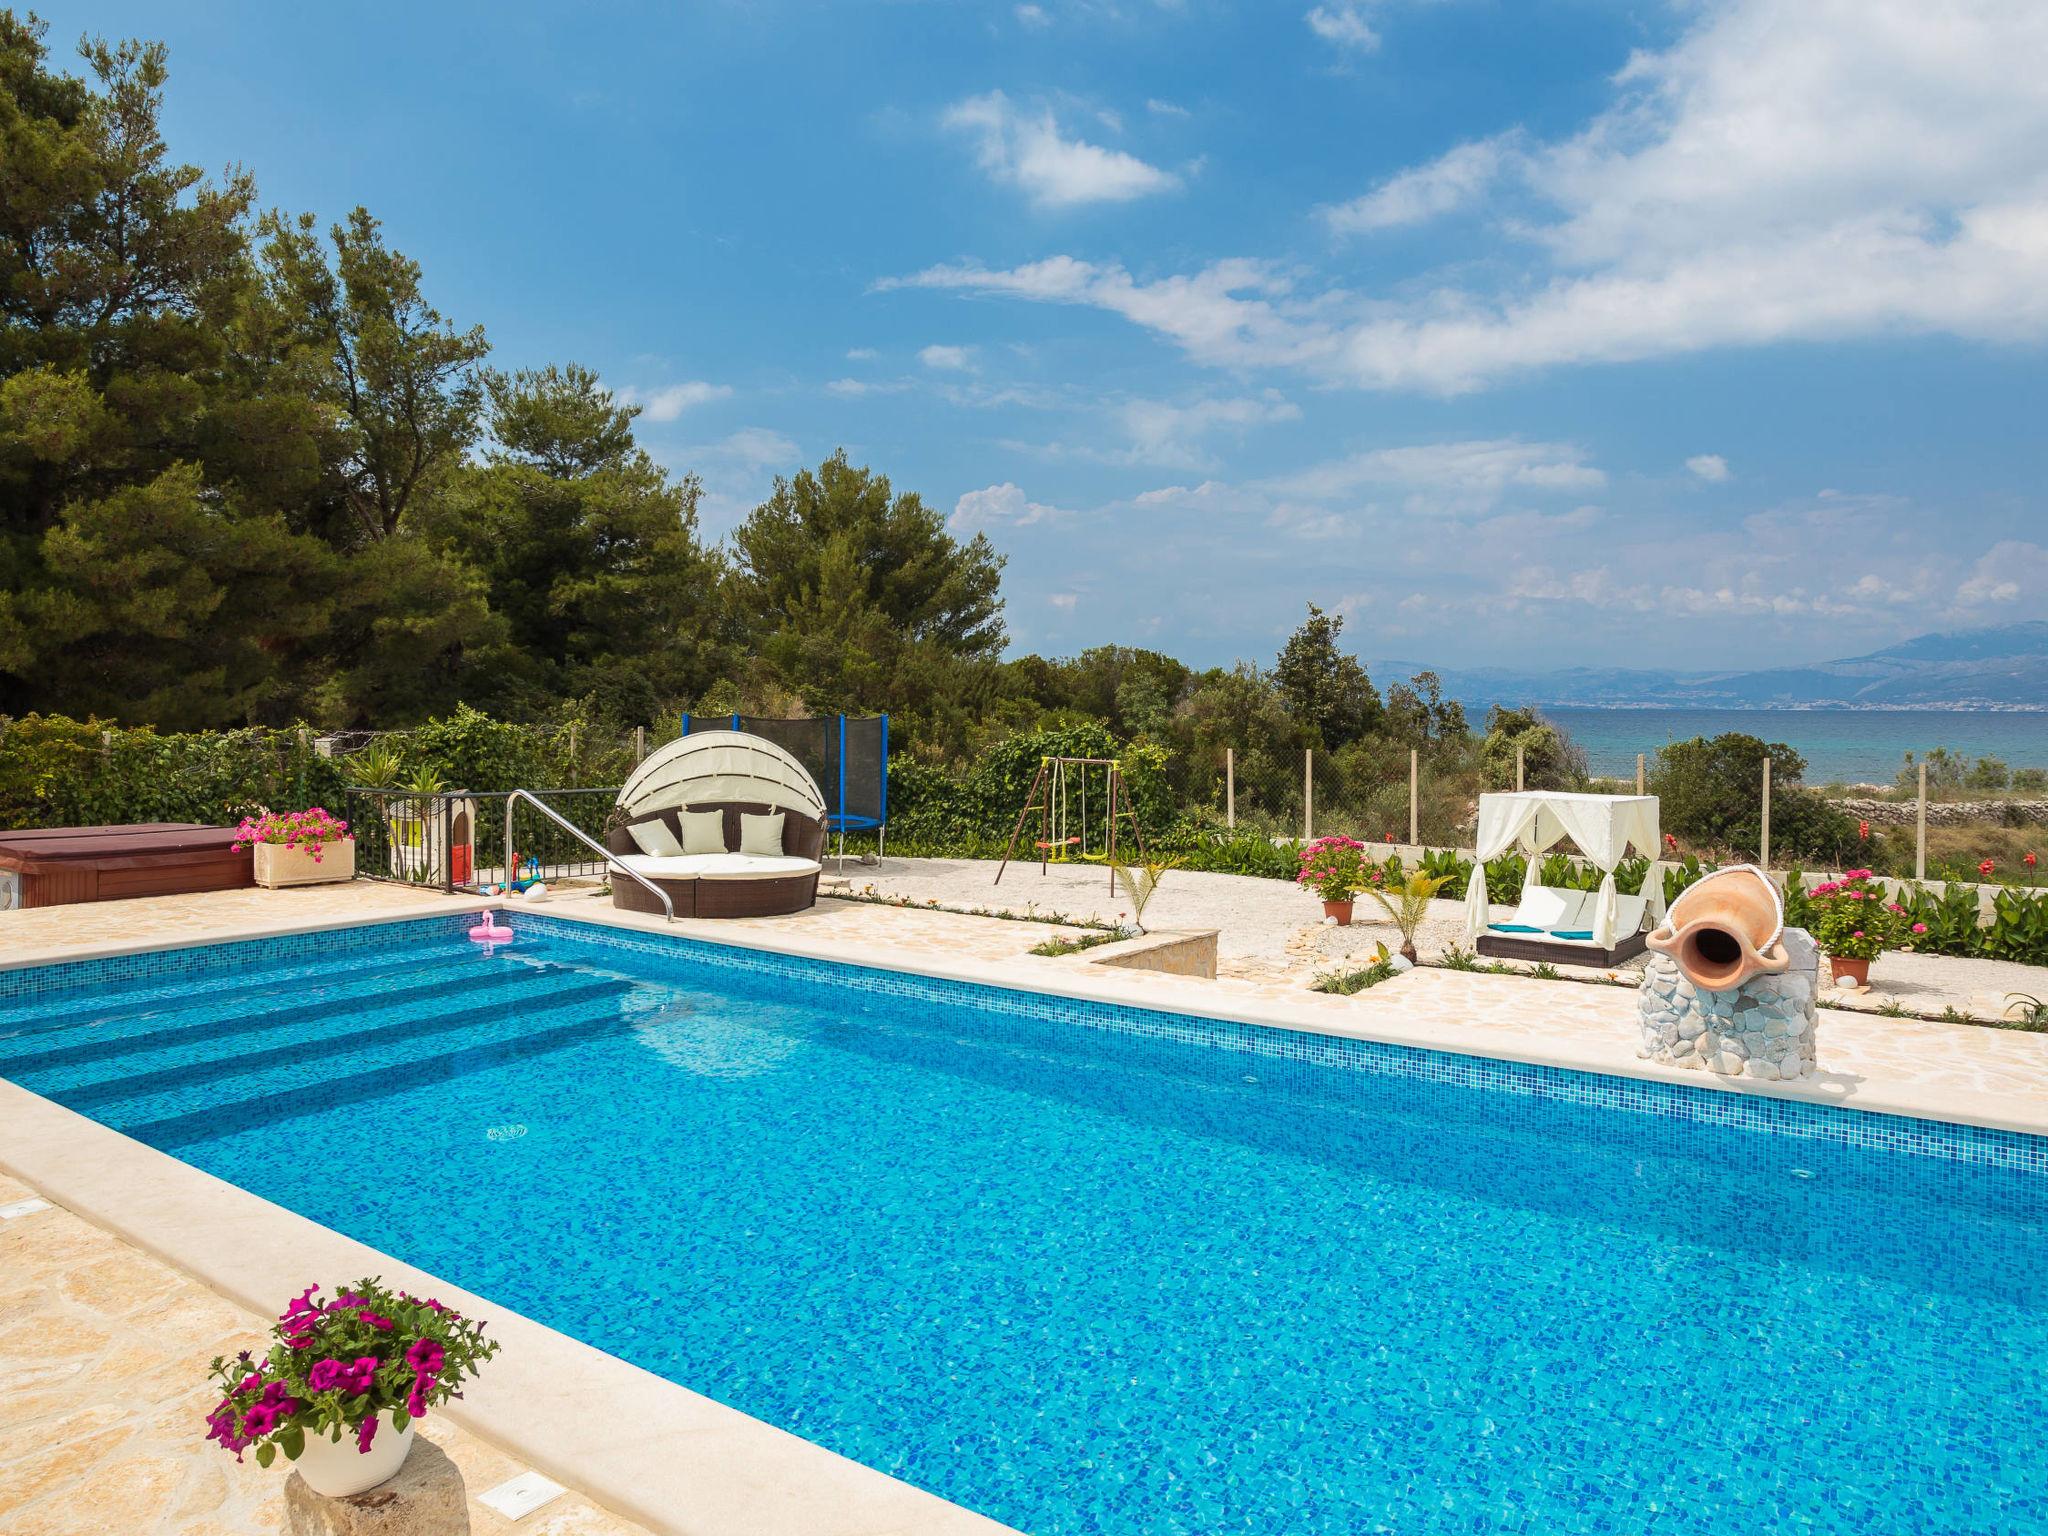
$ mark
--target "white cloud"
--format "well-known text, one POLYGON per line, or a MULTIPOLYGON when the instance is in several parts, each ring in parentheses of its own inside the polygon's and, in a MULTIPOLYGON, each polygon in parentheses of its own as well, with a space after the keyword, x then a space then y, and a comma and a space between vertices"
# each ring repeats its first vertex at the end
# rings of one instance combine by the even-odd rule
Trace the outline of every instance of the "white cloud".
MULTIPOLYGON (((1190 274, 1136 280, 1122 267, 1057 256, 1004 272, 965 264, 922 272, 910 282, 1107 309, 1173 340, 1198 360, 1232 367, 1291 366, 1358 387, 1458 393, 1539 368, 1633 361, 1727 347, 1932 332, 1994 342, 2048 338, 2048 154, 2048 5, 2031 0, 1723 0, 1690 8, 1691 27, 1670 47, 1637 54, 1615 78, 1613 102, 1574 136, 1502 157, 1535 215, 1513 226, 1524 263, 1485 262, 1507 274, 1495 288, 1451 281, 1406 284, 1389 298, 1319 290, 1269 263, 1227 258, 1190 274)), ((1485 157, 1466 165, 1442 160, 1394 178, 1340 215, 1378 228, 1467 194, 1485 157)))
POLYGON ((686 410, 712 401, 729 397, 732 393, 731 387, 694 380, 645 391, 630 387, 617 390, 617 397, 623 404, 639 406, 645 419, 657 423, 674 421, 686 410))
POLYGON ((936 266, 908 277, 883 279, 875 287, 949 289, 1104 309, 1171 338, 1198 360, 1229 366, 1268 365, 1331 366, 1336 360, 1341 338, 1314 323, 1315 302, 1295 300, 1290 276, 1270 263, 1247 259, 1222 260, 1191 276, 1171 276, 1143 283, 1118 263, 1097 264, 1062 255, 1004 271, 970 264, 936 266))
POLYGON ((1584 450, 1570 444, 1500 439, 1465 441, 1375 449, 1315 466, 1266 483, 1291 497, 1328 501, 1375 488, 1411 492, 1410 511, 1481 512, 1492 508, 1511 492, 1578 495, 1605 487, 1606 473, 1587 462, 1584 450))
POLYGON ((766 428, 747 427, 735 431, 722 440, 695 451, 700 456, 717 460, 750 471, 794 469, 800 451, 798 445, 787 436, 766 428))
POLYGON ((1006 482, 965 493, 959 497, 947 526, 958 533, 997 527, 1024 527, 1061 515, 1058 508, 1029 501, 1022 489, 1012 482, 1006 482))
POLYGON ((827 382, 824 387, 828 393, 843 398, 860 398, 868 396, 902 393, 911 387, 909 383, 901 380, 875 381, 844 377, 827 382))
POLYGON ((1690 457, 1685 461, 1687 469, 1700 480, 1709 483, 1723 483, 1731 478, 1731 472, 1724 457, 1717 454, 1701 454, 1690 457))
POLYGON ((995 180, 1020 188, 1038 207, 1063 208, 1101 202, 1121 202, 1170 190, 1180 185, 1180 178, 1132 155, 1063 136, 1050 106, 1028 111, 1013 105, 1003 92, 995 91, 955 103, 941 118, 945 127, 971 135, 977 142, 977 164, 995 180))
POLYGON ((1042 30, 1050 25, 1051 18, 1041 6, 1029 3, 1018 5, 1014 8, 1014 15, 1020 24, 1030 30, 1042 30))
POLYGON ((1963 609, 2014 602, 2026 592, 2038 597, 2048 590, 2048 548, 2024 541, 2006 540, 1993 545, 1976 563, 1956 590, 1956 604, 1963 609))
POLYGON ((1245 429, 1258 425, 1300 419, 1301 410, 1274 390, 1260 396, 1208 399, 1181 404, 1149 399, 1130 400, 1121 407, 1120 417, 1131 442, 1130 451, 1118 457, 1127 462, 1202 466, 1209 461, 1201 446, 1202 438, 1219 429, 1245 429))
POLYGON ((1305 14, 1304 20, 1314 34, 1342 51, 1369 52, 1378 49, 1380 38, 1365 16, 1365 6, 1352 0, 1339 0, 1335 4, 1315 6, 1305 14))
POLYGON ((1157 116, 1173 118, 1187 118, 1191 116, 1189 109, 1173 102, 1158 98, 1149 98, 1145 104, 1148 111, 1157 116))
POLYGON ((1419 223, 1469 205, 1490 187, 1501 174, 1515 138, 1513 134, 1458 145, 1434 161, 1395 174, 1366 195, 1321 211, 1325 222, 1337 233, 1362 233, 1419 223))
POLYGON ((1079 594, 1072 592, 1058 592, 1049 594, 1046 601, 1053 607, 1063 612, 1072 612, 1077 606, 1079 594))
POLYGON ((849 361, 873 361, 880 355, 876 349, 869 347, 860 347, 847 350, 844 357, 849 361))
POLYGON ((920 362, 929 369, 945 371, 964 371, 972 368, 974 349, 968 346, 933 344, 922 348, 918 354, 920 362))

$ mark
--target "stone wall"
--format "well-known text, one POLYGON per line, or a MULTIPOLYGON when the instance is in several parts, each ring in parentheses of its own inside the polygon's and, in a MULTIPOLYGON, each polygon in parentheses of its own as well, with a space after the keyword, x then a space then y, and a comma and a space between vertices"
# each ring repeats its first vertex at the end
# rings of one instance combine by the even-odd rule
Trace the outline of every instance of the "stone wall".
MULTIPOLYGON (((2023 823, 2048 823, 2048 801, 2030 800, 1967 801, 1945 802, 1930 800, 1926 808, 1929 826, 2008 825, 2023 823)), ((1853 819, 1869 821, 1873 826, 1912 827, 1917 821, 1917 802, 1867 799, 1843 799, 1830 802, 1853 819)))
POLYGON ((1648 956, 1638 1002, 1642 1034, 1640 1057, 1683 1067, 1769 1080, 1796 1080, 1814 1074, 1819 966, 1818 949, 1804 929, 1787 929, 1782 940, 1792 963, 1782 974, 1761 974, 1725 993, 1696 989, 1671 957, 1654 951, 1648 956))

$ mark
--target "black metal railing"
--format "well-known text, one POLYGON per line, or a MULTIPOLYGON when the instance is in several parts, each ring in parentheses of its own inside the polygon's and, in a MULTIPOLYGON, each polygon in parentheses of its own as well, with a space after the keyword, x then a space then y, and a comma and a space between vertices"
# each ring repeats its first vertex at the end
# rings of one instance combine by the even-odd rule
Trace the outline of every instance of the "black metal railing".
MULTIPOLYGON (((606 879, 606 864, 586 844, 540 817, 521 824, 513 871, 505 871, 504 828, 509 791, 418 794, 407 790, 356 787, 345 791, 346 815, 355 836, 357 874, 368 878, 455 891, 477 891, 508 881, 606 879)), ((527 791, 570 824, 601 844, 619 791, 615 786, 527 791)))

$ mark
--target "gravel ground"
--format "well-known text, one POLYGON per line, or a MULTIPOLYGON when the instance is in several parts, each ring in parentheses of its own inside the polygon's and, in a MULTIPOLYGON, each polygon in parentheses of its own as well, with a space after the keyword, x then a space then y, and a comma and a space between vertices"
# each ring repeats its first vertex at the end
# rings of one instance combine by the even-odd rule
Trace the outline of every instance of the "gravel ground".
MULTIPOLYGON (((1289 882, 1207 872, 1173 871, 1165 877, 1145 916, 1151 929, 1212 928, 1219 930, 1219 971, 1238 976, 1308 975, 1366 959, 1381 941, 1396 949, 1399 935, 1368 896, 1356 902, 1354 924, 1343 928, 1323 924, 1318 899, 1289 882)), ((824 891, 851 888, 952 908, 1047 912, 1083 920, 1115 921, 1130 910, 1121 892, 1111 893, 1107 869, 1093 864, 1052 865, 1042 876, 1037 864, 1013 863, 996 885, 996 861, 890 858, 878 867, 847 863, 843 887, 828 859, 824 891)), ((2048 999, 2048 969, 1987 960, 1893 953, 1875 962, 1867 994, 1823 993, 1828 1005, 1873 1010, 1893 1002, 1915 1013, 1935 1014, 1952 1007, 1983 1018, 2001 1013, 2008 993, 2024 993, 2048 999)), ((1418 951, 1426 961, 1463 939, 1462 903, 1439 900, 1418 935, 1418 951)), ((1640 959, 1622 969, 1640 970, 1640 959)))

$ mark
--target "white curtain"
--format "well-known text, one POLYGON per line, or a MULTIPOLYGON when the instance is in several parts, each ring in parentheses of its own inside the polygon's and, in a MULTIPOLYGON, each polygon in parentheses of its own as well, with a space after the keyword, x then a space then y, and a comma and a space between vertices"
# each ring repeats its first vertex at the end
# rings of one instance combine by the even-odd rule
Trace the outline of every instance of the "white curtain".
POLYGON ((1632 846, 1652 860, 1643 885, 1652 913, 1661 920, 1663 909, 1661 869, 1657 861, 1660 834, 1657 799, 1649 796, 1606 796, 1568 793, 1522 792, 1481 795, 1473 872, 1464 910, 1468 937, 1475 941, 1486 929, 1490 915, 1484 880, 1484 863, 1519 845, 1528 861, 1524 891, 1537 883, 1537 860, 1543 852, 1568 837, 1603 875, 1597 896, 1592 930, 1594 942, 1604 949, 1614 944, 1618 902, 1613 871, 1632 846))

